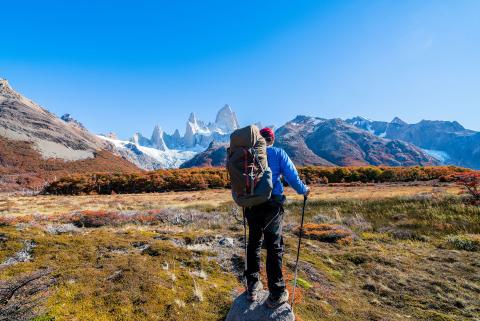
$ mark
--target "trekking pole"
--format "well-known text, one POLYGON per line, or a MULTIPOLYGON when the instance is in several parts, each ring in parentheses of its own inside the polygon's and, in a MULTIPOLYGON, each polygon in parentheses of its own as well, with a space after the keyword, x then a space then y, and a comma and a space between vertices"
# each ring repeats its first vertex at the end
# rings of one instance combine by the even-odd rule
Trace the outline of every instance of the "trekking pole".
POLYGON ((293 312, 295 293, 295 292, 297 281, 298 264, 299 260, 301 244, 302 237, 303 233, 304 217, 306 204, 307 200, 307 196, 304 196, 303 206, 302 210, 301 221, 299 238, 298 243, 296 261, 295 265, 294 280, 291 303, 292 312, 293 312))
POLYGON ((243 217, 244 235, 244 246, 245 258, 244 277, 244 285, 246 289, 248 289, 247 278, 247 236, 247 225, 245 213, 245 209, 246 208, 242 207, 243 217))

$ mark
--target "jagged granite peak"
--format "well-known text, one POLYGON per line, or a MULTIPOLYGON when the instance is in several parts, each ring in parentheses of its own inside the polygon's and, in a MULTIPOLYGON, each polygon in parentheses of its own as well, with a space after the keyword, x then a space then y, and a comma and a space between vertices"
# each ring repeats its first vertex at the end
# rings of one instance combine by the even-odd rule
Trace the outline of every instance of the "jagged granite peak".
POLYGON ((154 129, 151 137, 150 142, 151 146, 157 149, 164 151, 168 149, 168 148, 164 140, 164 133, 160 126, 157 124, 154 129))
POLYGON ((174 133, 172 137, 175 139, 176 139, 180 140, 181 138, 181 137, 180 133, 178 129, 175 129, 174 133))
POLYGON ((176 129, 174 133, 171 135, 164 133, 163 135, 163 139, 166 145, 169 149, 180 149, 184 146, 182 138, 178 129, 176 129))
POLYGON ((191 112, 188 119, 188 122, 195 124, 197 121, 196 116, 194 112, 191 112))
POLYGON ((195 138, 196 130, 196 120, 194 115, 193 112, 190 116, 188 121, 187 121, 185 133, 183 140, 186 147, 194 147, 196 142, 195 138))
POLYGON ((207 126, 204 122, 198 119, 194 113, 191 113, 188 120, 186 124, 185 134, 183 138, 184 147, 189 148, 194 147, 198 145, 205 147, 213 140, 226 140, 226 135, 231 133, 231 131, 224 132, 224 130, 220 129, 216 125, 211 123, 207 126))
POLYGON ((239 126, 239 125, 237 117, 235 113, 228 104, 225 104, 218 112, 216 117, 215 124, 215 125, 226 132, 232 132, 240 127, 239 126))

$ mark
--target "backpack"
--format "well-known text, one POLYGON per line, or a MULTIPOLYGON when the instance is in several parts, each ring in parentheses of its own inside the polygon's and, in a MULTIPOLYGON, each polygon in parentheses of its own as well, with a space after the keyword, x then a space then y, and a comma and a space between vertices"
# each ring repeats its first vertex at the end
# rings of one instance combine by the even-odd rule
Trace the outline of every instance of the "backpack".
POLYGON ((272 174, 267 162, 266 141, 261 135, 257 126, 252 125, 234 131, 230 136, 230 146, 227 150, 228 157, 227 160, 227 168, 231 181, 232 196, 237 205, 244 207, 249 207, 261 204, 269 200, 273 189, 272 174))

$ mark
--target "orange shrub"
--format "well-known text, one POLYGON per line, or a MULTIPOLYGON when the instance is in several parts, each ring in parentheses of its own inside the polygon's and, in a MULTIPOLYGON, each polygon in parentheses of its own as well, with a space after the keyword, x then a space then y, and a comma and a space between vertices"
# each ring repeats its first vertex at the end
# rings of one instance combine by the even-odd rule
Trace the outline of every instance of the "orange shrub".
MULTIPOLYGON (((227 171, 223 168, 200 168, 161 170, 146 172, 122 174, 100 173, 81 175, 71 175, 52 182, 44 188, 43 192, 47 194, 59 194, 76 195, 85 194, 142 193, 176 191, 185 191, 202 190, 214 188, 229 188, 230 183, 227 171)), ((449 181, 448 177, 452 177, 458 174, 472 171, 464 168, 452 166, 426 167, 417 166, 413 167, 387 167, 383 166, 377 167, 372 166, 354 167, 331 167, 309 166, 299 168, 299 173, 302 179, 308 184, 319 184, 349 182, 393 182, 426 181, 436 179, 449 181)))
POLYGON ((456 183, 464 187, 467 193, 472 199, 473 203, 478 204, 480 204, 480 173, 476 172, 472 173, 464 173, 456 176, 456 183))
MULTIPOLYGON (((306 223, 304 227, 303 233, 304 237, 321 241, 329 243, 350 244, 352 243, 355 237, 354 233, 349 229, 339 225, 331 224, 324 224, 306 223)), ((298 236, 300 232, 300 227, 295 231, 298 236)))

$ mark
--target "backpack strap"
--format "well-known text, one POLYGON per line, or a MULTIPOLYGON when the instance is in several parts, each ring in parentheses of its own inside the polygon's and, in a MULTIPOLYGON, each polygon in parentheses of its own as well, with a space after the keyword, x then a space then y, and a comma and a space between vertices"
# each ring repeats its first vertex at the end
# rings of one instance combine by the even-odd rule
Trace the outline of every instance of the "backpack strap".
POLYGON ((244 156, 244 174, 243 174, 245 177, 245 193, 246 195, 248 191, 250 186, 250 181, 248 173, 248 151, 246 148, 242 148, 244 156))

